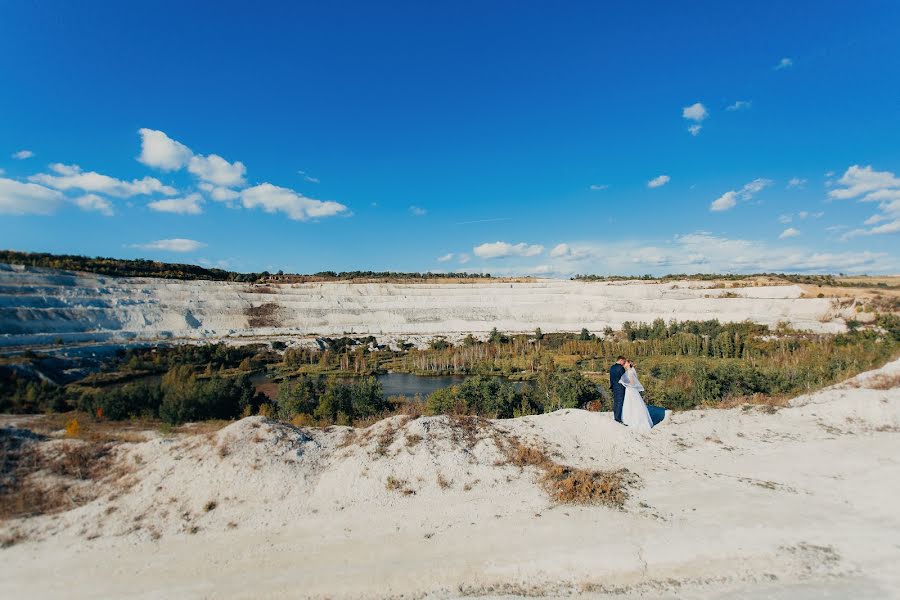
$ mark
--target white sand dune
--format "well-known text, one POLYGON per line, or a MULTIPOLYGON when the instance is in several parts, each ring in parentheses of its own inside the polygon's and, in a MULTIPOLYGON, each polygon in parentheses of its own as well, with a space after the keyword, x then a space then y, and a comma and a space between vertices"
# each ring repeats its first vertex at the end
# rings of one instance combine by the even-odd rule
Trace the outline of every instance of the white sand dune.
POLYGON ((900 360, 851 381, 801 398, 774 412, 758 408, 680 412, 649 433, 639 434, 612 422, 609 414, 567 410, 539 416, 486 422, 472 433, 445 417, 385 420, 366 430, 301 430, 257 417, 241 420, 213 434, 160 438, 121 446, 119 461, 132 467, 136 485, 120 493, 108 482, 99 500, 65 513, 3 524, 4 532, 18 527, 30 540, 0 551, 0 598, 322 598, 506 596, 583 594, 589 597, 746 598, 900 598, 900 515, 895 507, 900 485, 900 389, 870 389, 880 377, 900 375, 900 360), (500 446, 513 437, 548 450, 557 463, 594 470, 626 468, 638 477, 623 507, 556 505, 538 484, 539 471, 506 465, 500 446))
POLYGON ((539 326, 544 332, 619 329, 624 321, 650 322, 657 318, 684 320, 718 319, 724 322, 752 321, 773 326, 784 321, 799 329, 821 332, 844 331, 844 318, 856 314, 833 298, 802 298, 802 289, 795 285, 773 285, 722 289, 704 281, 650 282, 594 282, 542 280, 526 283, 477 282, 473 283, 324 283, 259 285, 202 281, 108 277, 0 264, 0 346, 33 346, 58 342, 182 339, 211 339, 284 336, 365 334, 390 342, 400 335, 417 341, 441 334, 453 339, 469 333, 484 334, 494 327, 507 332, 530 332, 539 326))

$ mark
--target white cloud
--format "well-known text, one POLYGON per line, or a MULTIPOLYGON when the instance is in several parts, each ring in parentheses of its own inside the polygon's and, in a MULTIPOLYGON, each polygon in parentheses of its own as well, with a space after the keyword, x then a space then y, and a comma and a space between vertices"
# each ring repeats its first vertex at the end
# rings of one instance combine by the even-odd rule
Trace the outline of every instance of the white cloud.
POLYGON ((708 111, 702 103, 698 102, 694 104, 683 108, 682 114, 683 118, 698 122, 702 121, 708 117, 708 111))
POLYGON ((78 189, 88 192, 95 192, 123 198, 139 195, 151 195, 155 193, 160 193, 166 195, 173 195, 178 192, 174 188, 165 185, 157 179, 150 177, 146 177, 128 182, 94 172, 85 172, 77 165, 68 165, 56 163, 49 166, 57 174, 53 175, 45 173, 33 175, 28 178, 30 181, 61 190, 78 189))
POLYGON ((798 236, 800 235, 800 231, 795 228, 791 227, 786 229, 779 235, 779 239, 785 239, 798 236))
POLYGON ((660 175, 648 181, 647 186, 649 188, 656 188, 660 187, 664 185, 670 181, 670 177, 667 175, 660 175))
POLYGON ((439 262, 447 262, 453 259, 455 255, 453 254, 455 253, 448 253, 444 255, 437 258, 438 263, 439 262))
POLYGON ((413 205, 408 209, 411 214, 415 216, 422 216, 426 215, 428 211, 426 209, 413 205))
POLYGON ((215 154, 207 156, 194 155, 188 162, 188 171, 203 181, 223 187, 230 187, 243 186, 245 182, 246 167, 239 161, 230 163, 222 157, 215 154))
POLYGON ((24 160, 36 156, 31 150, 23 149, 12 154, 11 157, 17 160, 24 160))
POLYGON ((157 250, 171 252, 192 252, 208 245, 192 239, 178 238, 172 238, 170 239, 162 239, 143 244, 132 244, 131 247, 144 250, 157 250))
POLYGON ((465 253, 462 253, 458 255, 458 261, 460 264, 464 264, 468 263, 471 259, 471 256, 465 253))
POLYGON ((63 194, 56 190, 32 183, 24 183, 10 179, 0 178, 0 214, 23 215, 33 214, 38 215, 49 215, 54 213, 64 200, 63 194))
POLYGON ((752 101, 737 100, 732 104, 726 107, 726 111, 739 111, 746 110, 750 109, 752 105, 752 101))
POLYGON ((779 63, 775 65, 774 70, 783 70, 789 68, 793 66, 793 62, 791 58, 784 57, 780 59, 779 63))
POLYGON ((694 124, 692 125, 691 125, 687 128, 689 132, 690 132, 692 136, 697 136, 701 130, 702 129, 702 125, 698 124, 694 124))
POLYGON ((862 167, 854 165, 849 167, 835 185, 841 186, 828 192, 828 196, 834 199, 855 199, 861 202, 878 202, 879 213, 870 217, 863 224, 868 225, 888 221, 883 224, 869 229, 855 229, 841 236, 844 240, 860 236, 891 234, 900 232, 900 178, 896 177, 892 171, 876 171, 870 166, 862 167))
POLYGON ((737 203, 737 192, 732 190, 725 193, 711 203, 710 210, 718 212, 728 210, 734 207, 737 203))
POLYGON ((231 202, 238 199, 240 197, 240 193, 234 190, 223 187, 219 187, 209 183, 200 183, 198 187, 202 190, 208 193, 209 197, 214 200, 220 202, 231 202))
POLYGON ((565 243, 560 243, 550 250, 550 257, 557 258, 571 255, 571 249, 569 245, 565 243))
POLYGON ((142 128, 138 130, 141 137, 141 153, 137 160, 148 166, 168 171, 177 170, 183 168, 193 156, 193 152, 186 146, 170 138, 163 131, 142 128))
POLYGON ((857 251, 837 253, 817 252, 806 248, 786 246, 758 241, 720 237, 706 232, 697 232, 673 237, 672 241, 656 244, 642 240, 609 243, 593 242, 567 242, 569 252, 562 256, 548 256, 537 264, 522 261, 488 269, 490 273, 515 275, 534 272, 538 269, 561 276, 569 276, 575 273, 603 273, 623 275, 677 273, 832 272, 896 272, 898 268, 897 258, 888 253, 861 252, 857 251))
POLYGON ((485 243, 473 248, 473 253, 477 256, 484 259, 503 258, 512 256, 527 257, 537 256, 543 252, 544 248, 542 245, 530 245, 525 243, 511 244, 506 242, 498 241, 491 243, 485 243))
POLYGON ((900 180, 892 172, 884 171, 875 171, 871 166, 861 167, 857 164, 849 167, 837 182, 844 188, 831 190, 828 194, 833 199, 850 199, 862 196, 863 201, 874 201, 888 198, 870 197, 874 193, 900 189, 900 180))
POLYGON ((203 212, 202 206, 203 199, 199 193, 194 193, 181 198, 167 199, 150 202, 147 206, 152 210, 158 212, 165 212, 169 213, 197 215, 203 212))
POLYGON ((768 179, 758 178, 746 184, 739 190, 730 190, 712 202, 709 209, 714 212, 719 212, 728 210, 734 207, 740 201, 747 201, 752 199, 753 195, 765 188, 772 185, 772 181, 768 179))
POLYGON ((283 212, 291 219, 304 221, 308 219, 333 216, 348 212, 348 208, 344 205, 333 201, 322 201, 306 197, 290 189, 279 187, 268 183, 265 183, 245 189, 240 192, 242 203, 245 208, 261 208, 267 213, 283 212))
POLYGON ((138 161, 146 165, 168 171, 177 170, 187 166, 188 171, 203 181, 225 188, 245 185, 246 168, 242 162, 238 161, 231 163, 217 154, 211 154, 207 156, 197 155, 187 146, 171 138, 162 131, 143 128, 139 130, 142 139, 141 143, 142 149, 138 161))
POLYGON ((606 184, 594 184, 590 185, 590 190, 595 191, 602 191, 608 189, 610 186, 606 184))
POLYGON ((877 214, 870 217, 864 221, 864 225, 869 225, 869 226, 877 224, 877 223, 882 222, 889 218, 885 215, 881 214, 877 214))
POLYGON ((112 203, 107 199, 95 194, 87 194, 73 200, 73 201, 81 210, 99 212, 105 216, 112 216, 114 213, 112 203))
POLYGON ((792 222, 793 216, 789 214, 783 214, 778 217, 778 222, 784 224, 786 224, 792 222))
POLYGON ((792 177, 788 182, 786 187, 787 189, 798 188, 804 188, 807 182, 807 179, 796 177, 792 177))

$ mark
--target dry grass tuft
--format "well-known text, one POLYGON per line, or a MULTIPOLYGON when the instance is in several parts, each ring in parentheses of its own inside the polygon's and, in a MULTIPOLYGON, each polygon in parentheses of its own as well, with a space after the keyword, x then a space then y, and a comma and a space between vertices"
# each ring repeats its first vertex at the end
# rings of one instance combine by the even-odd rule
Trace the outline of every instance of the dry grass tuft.
POLYGON ((634 482, 634 476, 626 469, 621 469, 617 471, 591 471, 558 465, 554 465, 547 470, 541 480, 542 485, 555 502, 570 504, 600 504, 622 509, 628 497, 627 487, 634 482))
POLYGON ((854 387, 864 387, 869 389, 882 390, 888 390, 900 387, 900 374, 880 374, 870 378, 864 382, 854 381, 854 387))
POLYGON ((214 500, 209 500, 204 506, 204 510, 205 512, 209 512, 215 509, 218 505, 216 501, 214 500))
POLYGON ((406 495, 415 495, 416 491, 409 487, 406 480, 396 478, 393 476, 388 476, 385 487, 390 491, 396 491, 406 495))

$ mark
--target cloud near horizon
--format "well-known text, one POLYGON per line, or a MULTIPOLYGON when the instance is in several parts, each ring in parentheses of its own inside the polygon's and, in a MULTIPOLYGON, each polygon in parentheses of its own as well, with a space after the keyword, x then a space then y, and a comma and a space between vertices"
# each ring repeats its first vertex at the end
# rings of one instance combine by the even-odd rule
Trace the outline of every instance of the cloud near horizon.
POLYGON ((205 243, 190 239, 182 238, 171 238, 169 239, 162 239, 147 243, 141 244, 132 244, 128 247, 145 250, 153 250, 182 253, 187 252, 191 252, 207 246, 205 243))
POLYGON ((829 191, 828 196, 836 200, 849 200, 854 199, 859 202, 875 202, 879 212, 869 217, 862 223, 870 228, 861 227, 851 230, 842 236, 843 241, 861 236, 892 234, 900 232, 900 179, 891 171, 876 171, 870 166, 851 165, 837 182, 830 182, 837 187, 829 191))
POLYGON ((511 244, 506 242, 498 241, 490 243, 484 243, 473 248, 472 252, 478 257, 484 259, 504 258, 513 256, 526 257, 532 257, 541 254, 545 247, 541 245, 530 245, 523 242, 516 244, 511 244))

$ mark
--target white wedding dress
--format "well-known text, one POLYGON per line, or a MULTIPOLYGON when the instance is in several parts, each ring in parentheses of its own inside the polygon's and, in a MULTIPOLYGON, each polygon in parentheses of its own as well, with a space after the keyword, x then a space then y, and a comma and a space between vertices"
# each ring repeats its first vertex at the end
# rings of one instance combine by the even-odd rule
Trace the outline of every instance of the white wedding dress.
POLYGON ((639 430, 650 430, 653 425, 649 412, 640 392, 645 391, 637 376, 635 369, 631 368, 620 378, 620 383, 626 388, 622 411, 622 421, 624 424, 639 430))

